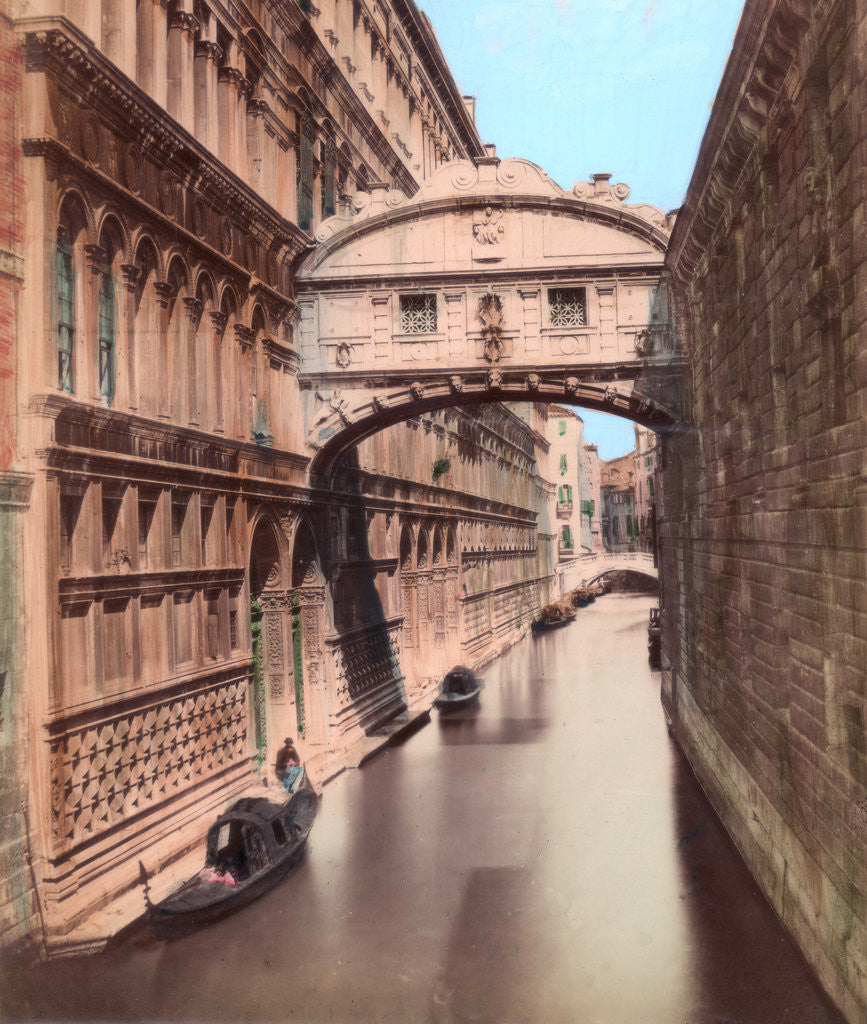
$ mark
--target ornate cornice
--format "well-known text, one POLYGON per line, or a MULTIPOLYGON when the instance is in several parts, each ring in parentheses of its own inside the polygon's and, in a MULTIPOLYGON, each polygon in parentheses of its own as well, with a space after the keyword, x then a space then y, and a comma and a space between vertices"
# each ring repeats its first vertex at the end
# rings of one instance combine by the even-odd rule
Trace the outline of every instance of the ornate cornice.
MULTIPOLYGON (((27 71, 41 71, 50 75, 74 97, 97 97, 100 116, 108 124, 114 123, 124 136, 133 138, 142 150, 173 169, 186 186, 196 189, 249 230, 276 239, 289 250, 291 257, 297 256, 309 243, 307 234, 265 204, 257 194, 228 171, 191 135, 173 120, 134 83, 117 70, 74 25, 64 18, 22 19, 17 24, 27 71)), ((69 152, 66 147, 52 138, 24 139, 25 155, 61 155, 69 152)), ((238 85, 242 90, 247 80, 233 68, 223 73, 238 77, 238 85)))
POLYGON ((724 217, 749 155, 768 132, 772 123, 786 107, 785 85, 797 67, 798 54, 809 24, 808 0, 777 0, 771 4, 753 2, 748 4, 741 19, 731 54, 715 101, 685 202, 678 215, 669 246, 667 265, 677 279, 685 282, 696 273, 717 226, 724 217))

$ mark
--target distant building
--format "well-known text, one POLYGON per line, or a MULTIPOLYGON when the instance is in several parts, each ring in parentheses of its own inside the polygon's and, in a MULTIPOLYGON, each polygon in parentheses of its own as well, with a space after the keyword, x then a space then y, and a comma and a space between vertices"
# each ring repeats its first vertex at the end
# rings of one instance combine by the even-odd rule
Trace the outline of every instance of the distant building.
POLYGON ((573 411, 553 404, 549 409, 548 428, 549 448, 549 477, 556 485, 555 519, 558 535, 558 563, 569 562, 590 549, 582 544, 581 512, 583 465, 583 420, 573 411))
POLYGON ((594 553, 604 550, 601 521, 602 503, 601 480, 601 464, 597 444, 584 444, 583 448, 581 488, 581 529, 582 545, 594 553))

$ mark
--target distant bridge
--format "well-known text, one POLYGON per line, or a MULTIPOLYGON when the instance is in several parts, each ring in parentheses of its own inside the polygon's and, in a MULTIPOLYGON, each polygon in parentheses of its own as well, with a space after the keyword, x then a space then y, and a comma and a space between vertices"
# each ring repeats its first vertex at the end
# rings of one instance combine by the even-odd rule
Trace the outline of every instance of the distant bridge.
POLYGON ((606 553, 588 556, 580 561, 575 568, 583 586, 595 582, 603 576, 614 571, 627 571, 637 573, 658 581, 658 570, 653 563, 653 555, 645 552, 624 552, 620 553, 606 553))

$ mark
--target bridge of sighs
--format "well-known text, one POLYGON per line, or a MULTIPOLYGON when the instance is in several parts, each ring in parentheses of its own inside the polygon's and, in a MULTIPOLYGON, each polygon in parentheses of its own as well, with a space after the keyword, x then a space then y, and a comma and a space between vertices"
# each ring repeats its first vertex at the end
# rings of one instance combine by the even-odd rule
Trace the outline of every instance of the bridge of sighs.
POLYGON ((671 412, 633 390, 645 355, 654 291, 659 279, 672 221, 664 212, 648 204, 628 204, 629 187, 602 173, 563 190, 534 164, 489 156, 443 165, 411 199, 381 183, 354 198, 320 228, 317 247, 302 261, 296 279, 307 441, 314 451, 312 476, 326 476, 335 459, 355 442, 387 425, 438 408, 489 401, 557 402, 601 409, 659 430, 672 422, 671 412))

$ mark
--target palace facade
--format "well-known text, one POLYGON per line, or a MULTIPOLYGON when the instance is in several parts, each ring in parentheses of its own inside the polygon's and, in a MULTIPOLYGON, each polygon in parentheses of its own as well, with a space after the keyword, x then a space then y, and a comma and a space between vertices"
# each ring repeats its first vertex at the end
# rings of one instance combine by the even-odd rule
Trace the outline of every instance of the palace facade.
POLYGON ((11 80, 3 181, 15 200, 0 272, 12 346, 0 349, 4 420, 2 478, 3 627, 0 842, 0 928, 4 945, 85 948, 89 919, 137 885, 140 860, 157 873, 199 842, 214 812, 269 770, 283 735, 294 735, 314 781, 329 777, 353 745, 428 706, 442 672, 458 660, 482 663, 515 641, 552 584, 553 538, 546 525, 544 408, 529 403, 435 412, 390 427, 358 445, 326 483, 312 480, 301 391, 293 269, 321 223, 353 194, 383 184, 409 195, 445 160, 484 156, 468 97, 460 96, 425 17, 406 0, 231 4, 220 0, 37 0, 1 24, 11 80))

